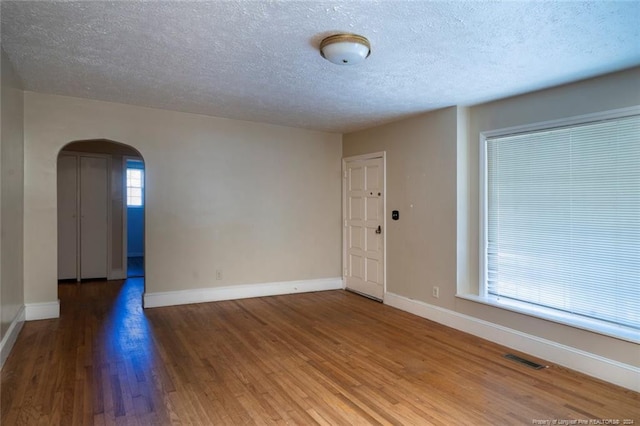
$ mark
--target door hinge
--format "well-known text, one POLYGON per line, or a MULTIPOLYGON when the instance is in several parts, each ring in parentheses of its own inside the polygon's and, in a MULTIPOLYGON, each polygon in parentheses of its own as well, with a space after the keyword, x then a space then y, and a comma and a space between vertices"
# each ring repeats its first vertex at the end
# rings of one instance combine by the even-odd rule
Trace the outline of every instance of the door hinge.
POLYGON ((347 176, 347 172, 345 169, 343 172, 343 178, 345 178, 346 180, 347 176))
POLYGON ((344 227, 347 227, 348 226, 347 221, 345 218, 344 223, 344 227))

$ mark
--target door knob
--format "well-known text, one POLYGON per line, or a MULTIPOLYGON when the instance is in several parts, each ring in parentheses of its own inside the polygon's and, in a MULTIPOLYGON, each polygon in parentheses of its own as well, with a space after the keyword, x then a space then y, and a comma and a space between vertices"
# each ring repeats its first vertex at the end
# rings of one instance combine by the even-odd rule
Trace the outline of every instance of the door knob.
POLYGON ((376 230, 376 232, 375 230, 376 234, 381 234, 382 230, 380 225, 379 225, 376 230))

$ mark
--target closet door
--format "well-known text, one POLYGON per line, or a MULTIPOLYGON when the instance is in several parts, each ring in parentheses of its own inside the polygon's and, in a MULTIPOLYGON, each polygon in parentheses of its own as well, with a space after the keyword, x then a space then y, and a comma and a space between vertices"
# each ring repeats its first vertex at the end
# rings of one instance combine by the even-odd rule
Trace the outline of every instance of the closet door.
POLYGON ((81 249, 80 262, 80 273, 82 279, 93 278, 107 278, 108 226, 108 175, 109 160, 105 157, 80 156, 80 245, 81 249))
POLYGON ((78 165, 77 158, 79 157, 60 154, 58 158, 58 171, 57 175, 58 203, 58 279, 74 279, 78 278, 78 201, 77 195, 78 187, 77 171, 78 165))

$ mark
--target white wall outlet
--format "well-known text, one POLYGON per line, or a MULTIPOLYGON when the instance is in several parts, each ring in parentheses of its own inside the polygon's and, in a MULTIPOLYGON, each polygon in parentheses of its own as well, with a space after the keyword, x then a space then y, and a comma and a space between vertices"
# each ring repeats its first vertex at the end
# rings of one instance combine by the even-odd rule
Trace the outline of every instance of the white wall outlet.
POLYGON ((216 269, 216 280, 221 280, 223 279, 223 275, 222 270, 218 269, 217 271, 216 269))
POLYGON ((434 286, 432 290, 432 296, 435 298, 439 298, 439 288, 438 286, 434 286))

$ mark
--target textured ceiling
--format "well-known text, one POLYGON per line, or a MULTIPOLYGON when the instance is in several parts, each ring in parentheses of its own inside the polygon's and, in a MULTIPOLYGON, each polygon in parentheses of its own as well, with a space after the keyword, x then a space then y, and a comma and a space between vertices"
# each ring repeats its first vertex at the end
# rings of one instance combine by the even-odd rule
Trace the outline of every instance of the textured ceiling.
POLYGON ((161 2, 157 1, 17 2, 1 1, 2 45, 27 90, 336 132, 351 131, 441 107, 474 104, 640 65, 640 3, 633 1, 548 2, 408 1, 259 1, 161 2), (316 48, 323 37, 338 32, 355 32, 370 38, 373 53, 363 64, 339 67, 323 59, 316 48))

